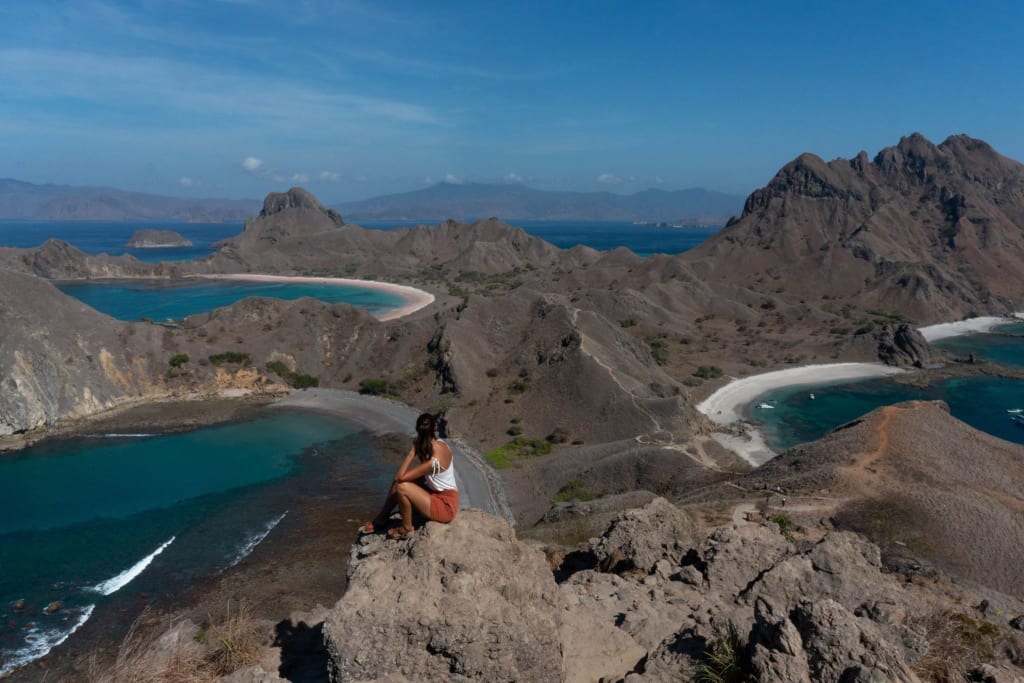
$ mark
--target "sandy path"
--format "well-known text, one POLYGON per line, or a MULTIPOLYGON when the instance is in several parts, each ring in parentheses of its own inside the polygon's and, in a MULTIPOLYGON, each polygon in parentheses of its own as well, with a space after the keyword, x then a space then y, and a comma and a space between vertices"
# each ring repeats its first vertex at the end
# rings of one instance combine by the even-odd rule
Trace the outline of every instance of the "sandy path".
MULTIPOLYGON (((398 433, 413 436, 415 420, 421 411, 413 407, 392 400, 363 395, 349 391, 326 389, 309 389, 295 392, 277 401, 271 406, 298 407, 323 411, 338 415, 363 426, 375 434, 398 433)), ((513 525, 514 519, 502 485, 497 475, 484 461, 481 455, 462 439, 450 438, 446 440, 455 455, 456 479, 460 494, 460 508, 477 508, 505 519, 513 525)))
POLYGON ((243 281, 342 285, 387 292, 399 296, 405 301, 404 305, 388 311, 377 317, 382 321, 393 320, 413 313, 431 304, 435 299, 434 295, 414 287, 392 283, 344 278, 250 274, 204 274, 195 276, 212 279, 239 280, 243 281))

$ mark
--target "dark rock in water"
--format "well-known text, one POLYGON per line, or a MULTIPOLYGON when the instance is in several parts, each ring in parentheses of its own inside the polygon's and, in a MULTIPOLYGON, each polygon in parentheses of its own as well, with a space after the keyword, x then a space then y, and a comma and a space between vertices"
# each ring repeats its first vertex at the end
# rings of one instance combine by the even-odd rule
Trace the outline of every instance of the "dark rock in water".
POLYGON ((44 611, 48 614, 53 614, 58 611, 61 607, 61 601, 54 601, 45 606, 44 611))
POLYGON ((920 368, 932 363, 935 357, 929 345, 919 331, 904 322, 896 326, 884 325, 876 334, 878 358, 886 364, 896 366, 912 366, 920 368))
POLYGON ((125 245, 131 248, 177 248, 192 247, 192 242, 176 232, 168 230, 143 229, 134 232, 131 239, 125 245))
POLYGON ((25 610, 26 603, 24 599, 19 599, 13 603, 12 608, 14 612, 19 613, 25 610))

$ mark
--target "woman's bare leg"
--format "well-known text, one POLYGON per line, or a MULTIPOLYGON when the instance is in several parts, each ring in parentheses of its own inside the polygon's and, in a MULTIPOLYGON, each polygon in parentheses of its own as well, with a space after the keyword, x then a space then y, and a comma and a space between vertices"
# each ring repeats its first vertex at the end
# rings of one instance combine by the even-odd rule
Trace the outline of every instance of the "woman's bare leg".
POLYGON ((423 488, 413 482, 402 482, 397 485, 397 494, 398 504, 402 519, 402 525, 405 531, 413 531, 412 516, 412 510, 414 509, 429 519, 431 498, 429 493, 423 488))
POLYGON ((380 511, 374 518, 372 522, 374 526, 382 526, 386 524, 391 514, 398 502, 397 488, 399 484, 393 482, 380 511))

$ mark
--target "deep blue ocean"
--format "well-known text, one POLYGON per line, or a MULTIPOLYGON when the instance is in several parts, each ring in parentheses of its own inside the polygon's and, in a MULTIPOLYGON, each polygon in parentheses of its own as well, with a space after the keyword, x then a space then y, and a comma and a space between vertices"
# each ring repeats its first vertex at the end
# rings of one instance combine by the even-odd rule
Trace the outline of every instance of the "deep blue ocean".
MULTIPOLYGON (((210 245, 242 232, 243 223, 222 223, 192 224, 149 221, 131 222, 14 221, 0 219, 0 246, 35 247, 52 237, 68 242, 85 253, 130 254, 143 261, 154 262, 200 258, 212 252, 210 245), (193 247, 178 249, 130 249, 124 246, 135 231, 144 228, 173 230, 192 241, 193 247)), ((676 254, 690 249, 704 241, 720 228, 662 228, 624 222, 561 221, 511 221, 514 225, 561 248, 569 248, 581 244, 603 251, 625 246, 643 257, 655 253, 676 254)), ((416 221, 365 221, 358 224, 369 229, 387 230, 418 225, 416 221)))

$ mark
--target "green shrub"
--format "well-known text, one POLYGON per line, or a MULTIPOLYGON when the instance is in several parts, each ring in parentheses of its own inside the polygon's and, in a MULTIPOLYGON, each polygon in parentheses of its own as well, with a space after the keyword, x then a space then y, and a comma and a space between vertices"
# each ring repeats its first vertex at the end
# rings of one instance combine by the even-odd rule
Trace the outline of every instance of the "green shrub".
POLYGON ((186 354, 175 354, 169 361, 169 365, 174 368, 178 368, 185 363, 189 361, 189 356, 186 354))
POLYGON ((248 353, 233 351, 229 351, 218 354, 210 355, 209 360, 214 366, 219 366, 225 363, 229 363, 247 365, 251 364, 251 359, 248 353))
POLYGON ((744 645, 734 625, 730 623, 726 634, 712 642, 708 648, 706 658, 697 669, 694 680, 700 683, 740 683, 746 680, 747 676, 744 670, 744 645))
POLYGON ((785 538, 790 541, 794 541, 793 533, 795 526, 791 519, 785 515, 780 513, 775 513, 767 517, 768 521, 773 522, 779 526, 780 531, 785 538))
POLYGON ((663 365, 668 362, 669 354, 666 342, 664 339, 656 339, 649 342, 649 345, 652 357, 658 365, 663 365))
POLYGON ((264 366, 267 370, 276 374, 292 387, 300 389, 315 387, 319 386, 319 381, 317 377, 292 371, 286 364, 280 361, 270 361, 264 366))
POLYGON ((374 379, 365 379, 360 382, 359 387, 359 393, 369 395, 384 395, 391 393, 389 383, 383 379, 376 378, 374 379))
POLYGON ((693 375, 705 379, 721 377, 725 372, 720 367, 712 365, 705 365, 703 366, 699 366, 693 375))
POLYGON ((619 323, 622 328, 629 328, 634 326, 638 323, 635 318, 630 317, 620 320, 619 323))
POLYGON ((525 392, 528 388, 528 383, 522 381, 518 381, 509 386, 508 391, 509 395, 519 395, 525 392))
POLYGON ((571 500, 588 501, 593 500, 594 496, 585 485, 583 481, 578 479, 574 479, 561 487, 555 497, 555 502, 567 502, 571 500))
POLYGON ((519 435, 515 437, 506 444, 487 453, 485 457, 492 467, 498 469, 507 468, 517 459, 525 457, 533 457, 550 454, 552 444, 542 439, 531 438, 519 435))

